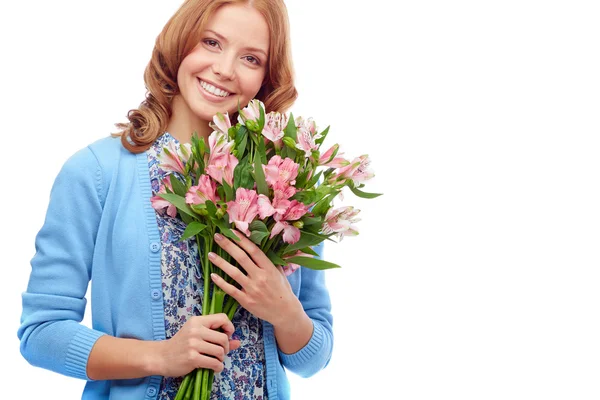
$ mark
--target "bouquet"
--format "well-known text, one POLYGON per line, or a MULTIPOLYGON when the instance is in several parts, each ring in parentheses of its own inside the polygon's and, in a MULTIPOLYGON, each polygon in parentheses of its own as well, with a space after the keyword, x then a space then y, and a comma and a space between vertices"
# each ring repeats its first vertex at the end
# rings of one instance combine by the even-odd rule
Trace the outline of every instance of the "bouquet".
MULTIPOLYGON (((204 315, 225 312, 231 321, 239 306, 235 299, 227 295, 207 278, 214 272, 231 284, 240 287, 218 268, 212 267, 207 254, 212 251, 233 264, 238 264, 214 242, 214 233, 219 233, 238 242, 233 227, 244 234, 262 250, 276 266, 281 266, 287 276, 301 266, 320 270, 340 267, 333 263, 313 257, 318 256, 312 247, 334 236, 338 239, 358 234, 355 224, 359 210, 351 206, 333 208, 333 202, 346 186, 360 198, 375 198, 381 194, 362 192, 365 181, 375 176, 368 168, 370 161, 366 154, 349 161, 341 156, 338 143, 321 153, 321 147, 329 131, 329 127, 319 133, 314 120, 276 112, 266 113, 263 102, 253 99, 245 109, 239 110, 238 123, 233 127, 227 114, 217 113, 210 124, 213 131, 207 142, 193 134, 191 143, 183 144, 177 149, 173 143, 163 149, 160 159, 162 169, 171 172, 162 183, 160 191, 151 201, 154 209, 165 210, 172 217, 179 216, 186 226, 181 241, 194 236, 197 240, 204 283, 202 311, 204 315)), ((176 400, 191 398, 209 400, 215 371, 208 369, 197 369, 185 377, 177 393, 176 400)))

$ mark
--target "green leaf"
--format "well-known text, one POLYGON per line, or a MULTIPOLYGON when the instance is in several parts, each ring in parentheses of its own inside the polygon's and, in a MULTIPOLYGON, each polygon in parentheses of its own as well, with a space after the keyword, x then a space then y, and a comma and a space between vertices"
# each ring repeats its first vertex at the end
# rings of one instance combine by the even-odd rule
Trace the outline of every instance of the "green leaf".
POLYGON ((267 196, 269 195, 269 192, 262 165, 260 158, 259 152, 255 152, 254 168, 254 172, 257 188, 258 193, 267 196))
POLYGON ((271 234, 267 231, 268 232, 256 231, 251 231, 250 240, 254 242, 256 244, 260 246, 262 243, 263 239, 269 236, 271 234))
POLYGON ((275 253, 271 250, 269 250, 266 254, 273 264, 277 266, 282 266, 287 265, 287 262, 281 258, 278 254, 275 253))
POLYGON ((295 120, 293 116, 293 113, 290 113, 288 123, 285 129, 284 130, 284 136, 292 138, 296 143, 297 141, 297 129, 295 124, 295 120))
POLYGON ((216 217, 217 208, 215 204, 210 200, 206 200, 205 202, 206 208, 210 216, 214 218, 216 217))
POLYGON ((234 199, 233 190, 231 186, 230 186, 223 178, 222 183, 223 190, 225 194, 225 201, 228 202, 233 200, 234 199))
POLYGON ((188 239, 190 237, 194 236, 199 233, 206 228, 207 225, 201 223, 196 221, 194 221, 187 225, 187 226, 180 240, 181 241, 188 239))
POLYGON ((260 160, 262 164, 267 165, 266 152, 265 147, 265 143, 263 139, 261 137, 261 140, 259 140, 258 147, 258 152, 256 152, 260 154, 260 160))
POLYGON ((299 191, 290 198, 294 201, 294 199, 307 205, 314 203, 318 194, 314 191, 299 191))
POLYGON ((233 188, 234 192, 240 187, 248 189, 252 189, 254 185, 254 180, 251 173, 251 169, 252 167, 247 157, 243 158, 234 169, 234 184, 233 188))
POLYGON ((304 224, 304 226, 308 226, 320 223, 322 222, 322 218, 320 217, 313 217, 305 216, 301 218, 301 220, 304 224))
POLYGON ((308 188, 312 188, 318 181, 323 171, 320 171, 312 177, 305 187, 308 188))
POLYGON ((322 136, 321 138, 316 140, 315 143, 316 144, 321 145, 325 139, 329 131, 330 126, 328 126, 324 131, 319 134, 322 136))
MULTIPOLYGON (((262 105, 259 105, 260 115, 258 123, 258 132, 262 132, 263 129, 265 124, 265 111, 262 105)), ((261 137, 261 139, 260 142, 264 142, 261 137)))
POLYGON ((319 257, 319 254, 310 247, 305 247, 307 248, 300 249, 300 251, 306 254, 310 254, 316 257, 319 257))
POLYGON ((382 195, 382 193, 368 193, 360 190, 352 186, 348 186, 353 193, 357 196, 363 198, 370 199, 378 197, 382 195))
POLYGON ((265 232, 269 232, 268 228, 267 227, 263 222, 259 220, 252 221, 249 227, 251 231, 258 231, 265 232))
POLYGON ((295 256, 296 257, 291 257, 286 260, 292 263, 298 264, 304 267, 315 270, 323 270, 337 268, 341 268, 339 265, 319 259, 309 257, 295 256))
POLYGON ((176 194, 172 193, 163 193, 158 196, 168 201, 176 207, 180 211, 187 214, 195 219, 197 216, 185 201, 185 198, 176 194))
POLYGON ((325 215, 331 206, 331 202, 333 198, 338 194, 336 193, 332 193, 326 196, 318 202, 316 204, 311 210, 314 215, 325 215))
POLYGON ((328 236, 310 233, 301 230, 301 236, 298 242, 288 245, 285 249, 283 254, 285 255, 308 246, 313 246, 322 242, 328 238, 328 236))
POLYGON ((175 175, 171 175, 171 177, 170 181, 173 188, 173 192, 178 195, 181 196, 185 197, 185 196, 187 192, 187 188, 175 175))

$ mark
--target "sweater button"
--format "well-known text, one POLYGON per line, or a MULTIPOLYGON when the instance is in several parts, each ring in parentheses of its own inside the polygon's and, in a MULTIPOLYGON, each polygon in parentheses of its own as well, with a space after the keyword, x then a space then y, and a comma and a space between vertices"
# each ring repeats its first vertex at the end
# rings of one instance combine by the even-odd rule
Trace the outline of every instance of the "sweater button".
POLYGON ((147 390, 147 395, 151 397, 155 396, 157 392, 156 388, 151 386, 147 390))
POLYGON ((150 245, 150 250, 155 253, 159 251, 160 249, 160 243, 156 242, 152 242, 150 245))
POLYGON ((160 291, 157 289, 153 289, 151 292, 151 298, 156 301, 157 300, 159 300, 161 296, 160 291))

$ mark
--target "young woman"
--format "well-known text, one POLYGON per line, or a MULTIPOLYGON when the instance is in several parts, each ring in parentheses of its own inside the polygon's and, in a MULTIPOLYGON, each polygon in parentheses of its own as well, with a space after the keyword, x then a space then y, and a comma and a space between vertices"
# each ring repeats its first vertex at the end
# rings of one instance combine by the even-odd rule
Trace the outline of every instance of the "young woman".
POLYGON ((171 143, 176 147, 189 142, 193 131, 206 140, 212 131, 209 123, 217 112, 226 113, 237 123, 237 107, 245 107, 252 98, 261 99, 267 110, 285 112, 297 98, 293 80, 287 13, 283 0, 187 0, 158 35, 152 57, 145 72, 146 99, 127 115, 130 122, 118 125, 122 132, 97 140, 68 159, 54 182, 45 222, 36 238, 36 252, 27 291, 23 294, 23 309, 19 334, 22 355, 33 365, 86 380, 83 399, 173 399, 183 376, 197 367, 210 368, 216 372, 211 399, 289 399, 290 391, 284 368, 307 378, 326 366, 332 354, 333 339, 330 303, 322 272, 301 268, 287 278, 243 233, 239 243, 216 236, 219 245, 243 266, 247 275, 218 257, 212 262, 241 284, 241 291, 221 280, 214 281, 243 305, 230 322, 224 314, 201 316, 203 277, 200 272, 196 240, 179 241, 184 229, 182 221, 152 207, 150 200, 166 175, 157 162, 163 147, 171 143), (86 304, 85 294, 91 280, 92 328, 81 324, 86 304))

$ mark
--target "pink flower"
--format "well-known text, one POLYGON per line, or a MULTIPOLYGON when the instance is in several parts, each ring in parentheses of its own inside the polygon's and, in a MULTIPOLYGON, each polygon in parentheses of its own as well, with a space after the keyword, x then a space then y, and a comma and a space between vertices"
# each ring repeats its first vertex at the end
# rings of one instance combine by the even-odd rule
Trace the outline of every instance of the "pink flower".
POLYGON ((242 125, 246 125, 246 121, 252 121, 258 123, 260 116, 260 106, 264 109, 264 105, 261 101, 257 99, 253 99, 248 105, 248 106, 239 111, 238 120, 242 125))
POLYGON ((339 147, 339 144, 335 144, 323 154, 320 156, 318 164, 320 166, 324 166, 334 168, 338 168, 346 166, 351 163, 342 157, 341 157, 344 153, 339 152, 335 153, 335 157, 333 156, 334 152, 338 151, 339 147))
POLYGON ((282 182, 276 182, 273 188, 274 192, 272 203, 268 196, 259 195, 258 203, 259 205, 259 215, 261 219, 277 214, 275 218, 281 219, 290 206, 291 201, 287 200, 296 193, 296 189, 292 186, 288 186, 282 182))
POLYGON ((266 180, 269 185, 273 186, 278 182, 280 182, 291 185, 295 185, 295 179, 298 174, 299 164, 295 163, 292 159, 286 157, 283 161, 280 156, 276 155, 269 160, 268 165, 263 166, 266 180))
POLYGON ((228 132, 231 127, 231 122, 227 112, 224 114, 218 113, 213 116, 213 122, 209 123, 210 127, 214 130, 222 133, 228 136, 228 132))
POLYGON ((296 200, 292 200, 287 209, 283 214, 275 214, 273 218, 277 221, 271 232, 270 238, 272 238, 283 231, 283 241, 290 244, 296 243, 300 238, 300 229, 287 222, 290 221, 295 221, 299 219, 309 211, 308 206, 296 200))
POLYGON ((227 154, 231 153, 231 150, 235 143, 234 141, 229 141, 226 135, 220 131, 213 131, 210 135, 208 139, 210 151, 210 155, 207 164, 211 164, 212 160, 220 154, 223 153, 227 154))
POLYGON ((371 162, 367 155, 363 155, 357 158, 356 158, 348 165, 339 169, 330 179, 331 182, 346 180, 352 180, 354 184, 358 184, 372 178, 375 174, 370 170, 368 168, 371 162))
POLYGON ((219 200, 216 190, 216 183, 207 175, 202 175, 199 179, 199 185, 190 187, 186 194, 185 199, 187 204, 196 204, 194 205, 203 204, 208 200, 209 200, 215 203, 219 200))
POLYGON ((305 157, 310 157, 313 150, 318 150, 318 146, 315 142, 316 140, 321 138, 322 136, 316 133, 317 129, 316 125, 312 118, 305 120, 301 117, 297 117, 295 122, 297 127, 297 138, 298 142, 295 147, 305 152, 305 157))
POLYGON ((158 211, 163 211, 166 207, 166 214, 173 218, 177 215, 177 209, 173 204, 159 196, 160 194, 167 193, 166 188, 167 186, 172 192, 172 186, 170 180, 172 175, 168 175, 167 177, 163 179, 163 186, 162 184, 159 191, 156 196, 151 197, 151 204, 154 209, 158 211))
POLYGON ((361 220, 355 217, 361 211, 351 206, 346 206, 335 209, 331 209, 327 212, 323 226, 322 231, 325 234, 329 234, 335 232, 341 241, 345 235, 350 236, 358 235, 358 232, 356 228, 353 224, 361 220))
POLYGON ((239 161, 236 157, 231 154, 225 153, 218 153, 216 154, 211 154, 210 163, 206 168, 206 172, 215 180, 221 184, 224 180, 231 186, 233 186, 233 178, 234 170, 237 165, 239 161))
POLYGON ((236 199, 227 203, 228 208, 227 211, 231 221, 235 223, 237 229, 249 236, 250 236, 249 225, 258 214, 258 202, 257 204, 258 197, 256 191, 243 188, 238 188, 236 191, 236 199))
POLYGON ((284 130, 288 123, 288 115, 275 112, 271 112, 266 115, 266 122, 262 132, 263 136, 269 140, 275 143, 276 147, 281 148, 281 140, 284 135, 284 130))
POLYGON ((188 147, 184 146, 180 146, 180 149, 178 150, 174 142, 170 141, 167 146, 164 147, 162 151, 158 156, 160 166, 164 171, 171 172, 176 172, 184 175, 185 169, 185 163, 188 161, 191 150, 191 145, 188 147))

